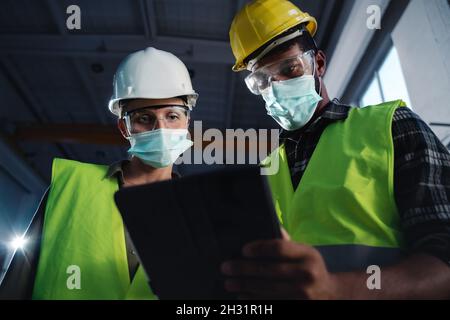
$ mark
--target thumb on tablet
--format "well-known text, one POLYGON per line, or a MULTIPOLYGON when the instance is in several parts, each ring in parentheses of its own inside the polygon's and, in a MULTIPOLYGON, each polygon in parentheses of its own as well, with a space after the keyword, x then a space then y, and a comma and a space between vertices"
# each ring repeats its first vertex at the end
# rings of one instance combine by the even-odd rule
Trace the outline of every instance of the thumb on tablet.
POLYGON ((280 227, 281 231, 282 239, 284 240, 288 240, 288 241, 292 239, 290 237, 286 230, 282 227, 280 227))

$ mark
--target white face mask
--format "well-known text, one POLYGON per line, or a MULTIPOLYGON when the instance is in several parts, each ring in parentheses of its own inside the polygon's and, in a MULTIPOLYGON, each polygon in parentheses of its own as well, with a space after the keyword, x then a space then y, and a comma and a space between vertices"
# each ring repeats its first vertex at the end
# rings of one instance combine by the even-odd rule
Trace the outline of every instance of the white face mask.
POLYGON ((153 167, 158 168, 166 167, 174 163, 180 155, 192 146, 193 142, 187 138, 188 134, 188 129, 170 129, 162 128, 156 130, 135 134, 130 134, 132 135, 126 138, 131 142, 131 147, 128 151, 128 153, 139 158, 145 163, 153 167))
POLYGON ((283 81, 274 81, 262 94, 263 98, 266 102, 266 107, 268 114, 276 120, 282 128, 289 131, 293 131, 303 127, 310 121, 313 116, 318 105, 322 98, 316 91, 315 86, 315 79, 313 75, 306 75, 299 77, 283 81))

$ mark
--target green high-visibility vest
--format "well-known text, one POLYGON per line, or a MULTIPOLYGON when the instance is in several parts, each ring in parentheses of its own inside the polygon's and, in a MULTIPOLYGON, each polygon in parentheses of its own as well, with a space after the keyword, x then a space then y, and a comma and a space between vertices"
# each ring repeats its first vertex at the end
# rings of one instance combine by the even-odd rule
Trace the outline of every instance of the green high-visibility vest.
POLYGON ((293 187, 286 154, 284 146, 279 146, 262 164, 268 166, 274 161, 279 160, 279 169, 277 173, 268 177, 272 192, 273 201, 280 220, 294 241, 315 246, 322 253, 329 270, 334 271, 364 270, 370 265, 385 265, 397 261, 402 253, 402 236, 399 217, 395 201, 393 183, 394 152, 391 126, 394 112, 397 108, 406 105, 399 100, 378 105, 351 109, 346 120, 334 122, 325 128, 297 188, 293 187))
POLYGON ((33 299, 156 299, 150 288, 143 268, 139 266, 132 281, 130 282, 123 221, 114 202, 113 195, 119 189, 116 177, 106 178, 107 166, 88 164, 70 160, 56 159, 53 161, 51 186, 46 206, 40 254, 33 292, 33 299))

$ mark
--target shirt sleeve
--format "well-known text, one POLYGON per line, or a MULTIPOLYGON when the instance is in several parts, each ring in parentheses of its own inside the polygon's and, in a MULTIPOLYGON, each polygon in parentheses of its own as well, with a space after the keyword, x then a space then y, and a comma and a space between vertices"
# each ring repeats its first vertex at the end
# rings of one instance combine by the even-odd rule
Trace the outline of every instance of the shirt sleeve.
POLYGON ((12 299, 16 300, 23 299, 31 299, 34 285, 34 281, 37 269, 40 251, 40 246, 45 210, 49 191, 47 190, 43 196, 25 236, 28 239, 26 249, 16 251, 6 272, 6 274, 0 286, 0 299, 12 299))
POLYGON ((394 190, 396 203, 399 211, 407 248, 410 253, 419 252, 430 254, 442 260, 450 266, 450 152, 441 142, 425 122, 409 108, 400 108, 395 111, 392 126, 392 130, 394 145, 394 190))

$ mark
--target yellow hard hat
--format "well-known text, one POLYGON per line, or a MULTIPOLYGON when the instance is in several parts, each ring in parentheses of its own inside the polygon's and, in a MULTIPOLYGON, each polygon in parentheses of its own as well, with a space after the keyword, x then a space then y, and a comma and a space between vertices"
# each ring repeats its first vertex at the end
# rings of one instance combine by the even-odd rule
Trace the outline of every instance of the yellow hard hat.
POLYGON ((278 36, 292 28, 300 24, 306 23, 306 28, 310 35, 314 36, 317 30, 317 24, 316 19, 305 12, 303 12, 291 2, 286 0, 256 0, 244 6, 234 18, 229 31, 230 41, 231 47, 236 60, 233 71, 240 71, 246 69, 247 66, 244 60, 257 50, 278 36))

